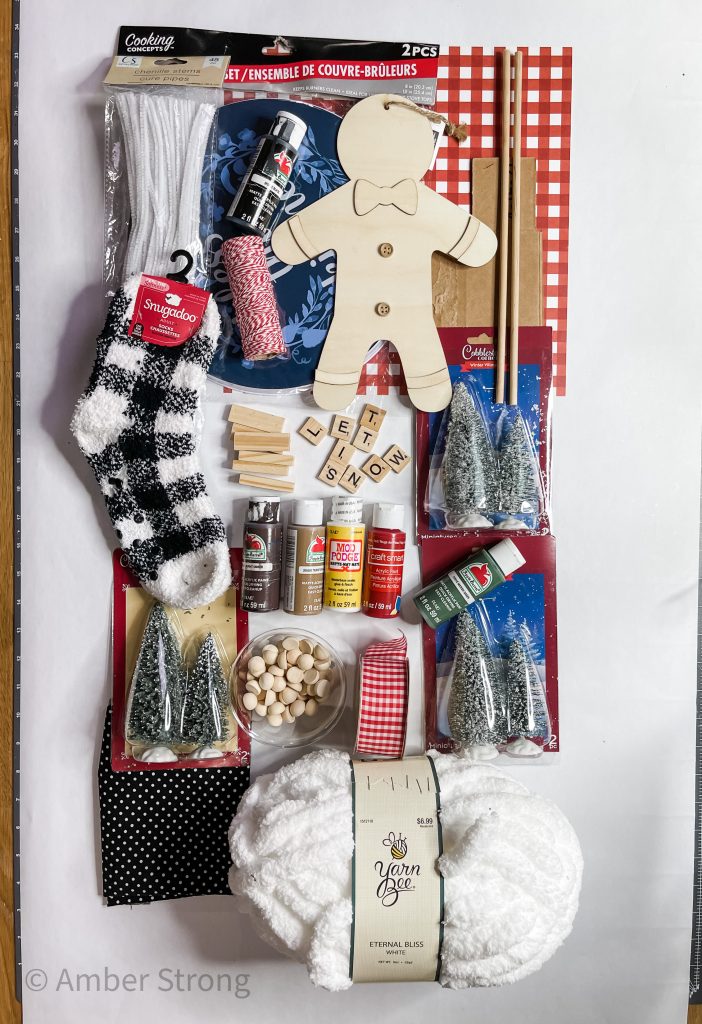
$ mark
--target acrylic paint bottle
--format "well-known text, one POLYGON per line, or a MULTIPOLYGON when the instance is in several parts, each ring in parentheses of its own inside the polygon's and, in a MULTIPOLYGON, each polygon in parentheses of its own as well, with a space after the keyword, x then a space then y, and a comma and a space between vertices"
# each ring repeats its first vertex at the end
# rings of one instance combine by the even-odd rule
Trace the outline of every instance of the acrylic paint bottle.
POLYGON ((447 573, 425 587, 414 596, 414 601, 423 619, 430 627, 435 628, 454 617, 474 602, 505 582, 510 575, 525 564, 525 558, 512 540, 505 539, 487 549, 477 550, 447 573))
POLYGON ((363 502, 352 496, 337 495, 332 500, 331 520, 327 523, 326 540, 327 546, 326 553, 323 603, 325 608, 345 612, 357 612, 361 608, 365 537, 365 527, 362 521, 363 502))
POLYGON ((362 612, 371 617, 388 618, 397 616, 400 608, 406 537, 404 530, 404 505, 381 502, 374 506, 372 526, 368 534, 362 597, 362 612))
POLYGON ((262 137, 250 166, 243 179, 227 214, 227 219, 250 232, 263 235, 267 229, 285 189, 307 129, 307 124, 294 114, 279 110, 268 133, 262 137))
POLYGON ((287 526, 286 541, 283 606, 286 612, 297 615, 316 615, 322 612, 325 553, 325 529, 323 525, 323 501, 303 499, 295 501, 291 520, 287 526))
POLYGON ((278 496, 262 495, 250 499, 247 517, 244 527, 242 563, 242 586, 240 604, 242 609, 251 612, 263 612, 277 610, 280 603, 283 528, 280 519, 280 500, 278 496))

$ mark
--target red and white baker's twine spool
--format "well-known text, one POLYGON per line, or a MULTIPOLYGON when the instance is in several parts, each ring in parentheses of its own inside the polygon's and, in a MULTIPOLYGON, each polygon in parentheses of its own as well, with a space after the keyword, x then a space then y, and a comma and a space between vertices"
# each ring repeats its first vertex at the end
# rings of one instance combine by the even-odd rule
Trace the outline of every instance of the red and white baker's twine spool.
POLYGON ((288 348, 283 338, 273 286, 266 260, 263 241, 259 236, 249 235, 229 239, 222 245, 222 257, 233 296, 233 305, 241 337, 243 359, 255 361, 288 354, 288 348))
POLYGON ((363 654, 361 664, 359 715, 356 745, 356 753, 397 758, 403 757, 406 738, 409 686, 409 668, 407 658, 407 639, 402 633, 396 640, 372 643, 363 654))

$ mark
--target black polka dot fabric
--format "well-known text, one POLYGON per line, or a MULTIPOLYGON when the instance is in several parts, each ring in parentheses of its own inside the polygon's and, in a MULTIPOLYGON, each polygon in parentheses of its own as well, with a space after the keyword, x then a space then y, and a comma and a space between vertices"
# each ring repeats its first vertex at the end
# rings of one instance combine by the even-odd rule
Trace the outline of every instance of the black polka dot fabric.
POLYGON ((141 903, 199 895, 229 894, 227 875, 231 863, 227 840, 228 829, 241 797, 249 785, 250 773, 246 767, 153 770, 114 772, 111 767, 110 744, 112 706, 106 714, 98 773, 101 831, 103 894, 109 906, 141 903))

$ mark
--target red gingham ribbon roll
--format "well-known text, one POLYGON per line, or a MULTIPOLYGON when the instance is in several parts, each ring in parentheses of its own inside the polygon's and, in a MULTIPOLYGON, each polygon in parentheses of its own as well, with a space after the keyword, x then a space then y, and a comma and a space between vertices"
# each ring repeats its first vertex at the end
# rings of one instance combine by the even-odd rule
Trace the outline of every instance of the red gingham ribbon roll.
POLYGON ((262 239, 254 234, 229 239, 222 245, 222 257, 232 292, 234 309, 241 337, 244 359, 255 361, 288 354, 288 349, 282 334, 273 285, 268 268, 262 239))
POLYGON ((356 752, 370 755, 402 758, 405 749, 409 687, 409 672, 406 637, 402 634, 398 639, 373 643, 366 650, 361 659, 360 700, 356 752))

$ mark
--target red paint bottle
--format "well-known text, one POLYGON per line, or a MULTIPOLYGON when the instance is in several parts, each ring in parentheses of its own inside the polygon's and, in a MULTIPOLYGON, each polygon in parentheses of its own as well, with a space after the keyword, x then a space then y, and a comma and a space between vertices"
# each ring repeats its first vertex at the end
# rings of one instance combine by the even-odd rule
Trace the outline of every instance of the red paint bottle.
POLYGON ((363 581, 362 610, 366 615, 373 617, 388 618, 397 616, 400 608, 405 551, 406 535, 402 528, 404 524, 404 505, 378 502, 374 507, 372 525, 368 535, 365 572, 363 581))

